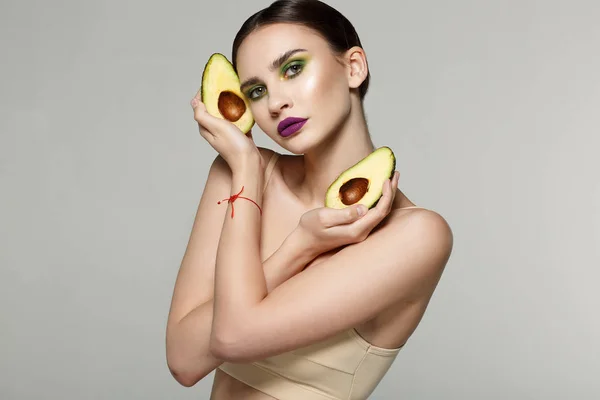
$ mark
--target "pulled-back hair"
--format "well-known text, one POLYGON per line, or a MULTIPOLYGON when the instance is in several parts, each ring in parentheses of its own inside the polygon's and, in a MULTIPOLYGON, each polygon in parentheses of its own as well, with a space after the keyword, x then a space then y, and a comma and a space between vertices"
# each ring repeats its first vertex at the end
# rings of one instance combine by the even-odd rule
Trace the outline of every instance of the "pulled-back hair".
MULTIPOLYGON (((327 41, 331 50, 338 56, 347 50, 354 46, 362 47, 358 34, 349 20, 334 8, 318 0, 277 0, 267 7, 255 13, 246 20, 238 32, 234 40, 232 50, 232 63, 237 72, 237 52, 240 45, 245 38, 256 29, 268 25, 278 23, 289 23, 301 25, 312 29, 327 41)), ((359 88, 360 99, 363 100, 368 90, 370 75, 370 71, 359 88)))

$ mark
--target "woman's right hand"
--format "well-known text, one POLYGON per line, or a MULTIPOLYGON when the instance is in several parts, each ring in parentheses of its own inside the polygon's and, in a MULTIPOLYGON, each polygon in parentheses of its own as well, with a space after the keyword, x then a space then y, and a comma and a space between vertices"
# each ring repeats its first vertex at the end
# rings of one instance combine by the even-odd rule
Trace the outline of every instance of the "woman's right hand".
POLYGON ((383 185, 383 194, 376 206, 368 211, 364 205, 355 205, 340 209, 325 207, 317 208, 304 213, 301 217, 295 233, 298 235, 304 250, 315 257, 320 254, 342 246, 363 241, 369 234, 391 211, 398 183, 399 174, 397 170, 392 178, 385 181, 383 185))

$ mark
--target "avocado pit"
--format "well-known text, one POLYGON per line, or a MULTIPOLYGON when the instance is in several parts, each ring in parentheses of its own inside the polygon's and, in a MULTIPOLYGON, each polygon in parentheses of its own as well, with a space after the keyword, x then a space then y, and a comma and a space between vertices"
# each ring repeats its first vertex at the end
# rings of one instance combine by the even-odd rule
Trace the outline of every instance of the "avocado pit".
POLYGON ((232 122, 239 120, 243 116, 246 111, 246 106, 243 100, 238 96, 234 93, 230 91, 223 91, 219 94, 218 103, 218 107, 219 111, 223 116, 226 119, 232 122))
POLYGON ((369 185, 369 180, 365 178, 359 178, 353 178, 346 182, 340 187, 339 192, 340 197, 341 201, 344 205, 350 205, 354 204, 360 200, 367 193, 369 185))

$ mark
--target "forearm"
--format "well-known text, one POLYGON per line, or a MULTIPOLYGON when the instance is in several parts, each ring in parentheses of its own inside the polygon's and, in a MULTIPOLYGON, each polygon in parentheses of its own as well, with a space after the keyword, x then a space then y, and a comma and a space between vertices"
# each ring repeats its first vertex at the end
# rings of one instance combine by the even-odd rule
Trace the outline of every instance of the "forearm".
MULTIPOLYGON (((167 344, 170 369, 177 381, 186 386, 191 386, 215 369, 224 361, 214 357, 210 351, 210 339, 212 328, 214 299, 211 299, 195 308, 177 324, 169 328, 170 332, 167 336, 167 344)), ((263 268, 268 293, 299 272, 310 260, 305 257, 305 253, 291 234, 283 243, 264 263, 263 268)))
POLYGON ((230 333, 229 328, 242 319, 248 310, 265 298, 268 294, 267 285, 260 256, 261 216, 259 207, 262 207, 262 195, 263 177, 258 160, 253 159, 245 163, 239 168, 233 170, 231 194, 238 194, 243 186, 241 195, 253 201, 242 198, 238 198, 227 207, 233 208, 234 215, 232 219, 230 209, 224 222, 216 258, 213 327, 213 337, 222 340, 230 333))

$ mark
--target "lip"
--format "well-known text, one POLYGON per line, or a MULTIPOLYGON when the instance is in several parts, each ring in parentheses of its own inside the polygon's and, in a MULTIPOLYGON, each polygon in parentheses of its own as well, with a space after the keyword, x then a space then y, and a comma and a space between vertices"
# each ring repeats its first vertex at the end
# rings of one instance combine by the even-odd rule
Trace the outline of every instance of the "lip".
POLYGON ((278 125, 278 131, 281 136, 286 137, 291 135, 299 130, 304 124, 307 120, 307 118, 292 117, 288 117, 280 122, 278 125))

